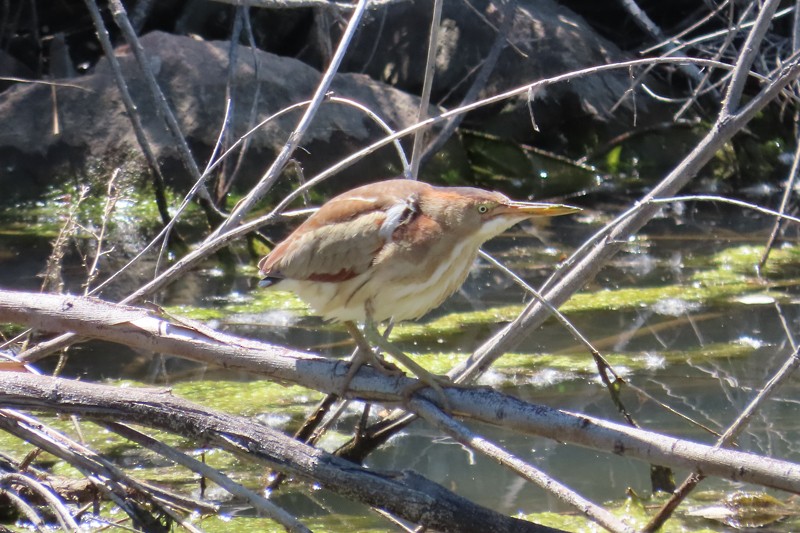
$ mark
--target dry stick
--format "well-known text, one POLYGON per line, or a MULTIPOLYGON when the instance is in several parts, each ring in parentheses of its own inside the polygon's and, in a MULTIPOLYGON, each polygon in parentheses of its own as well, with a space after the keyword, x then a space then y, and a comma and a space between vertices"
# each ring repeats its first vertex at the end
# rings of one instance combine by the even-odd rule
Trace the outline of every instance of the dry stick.
MULTIPOLYGON (((124 268, 129 266, 143 255, 147 248, 161 240, 161 246, 153 269, 154 277, 158 278, 158 273, 161 267, 161 261, 165 256, 167 251, 168 239, 167 237, 177 223, 179 216, 194 198, 196 193, 204 188, 207 177, 211 174, 209 168, 220 150, 225 137, 226 125, 228 124, 233 104, 231 99, 227 99, 226 104, 225 111, 218 135, 206 168, 200 177, 185 196, 178 208, 173 218, 170 222, 145 248, 123 267, 124 268)), ((117 275, 122 271, 120 269, 107 279, 102 285, 108 284, 117 275)))
MULTIPOLYGON (((720 59, 733 44, 734 40, 739 36, 739 31, 743 29, 742 22, 746 19, 750 12, 754 8, 755 3, 748 4, 744 11, 739 17, 740 23, 729 30, 725 36, 722 44, 715 47, 713 58, 720 59)), ((684 115, 688 111, 692 104, 698 100, 701 93, 701 88, 706 84, 713 74, 713 69, 709 69, 704 74, 697 88, 681 107, 673 116, 676 120, 684 115)), ((733 4, 731 4, 731 21, 733 14, 733 4)), ((712 83, 710 90, 717 91, 712 83)))
POLYGON ((693 23, 676 34, 670 36, 658 43, 640 51, 641 54, 649 54, 660 48, 666 47, 668 45, 680 41, 683 37, 696 31, 704 24, 713 18, 723 9, 730 4, 730 0, 723 0, 720 4, 716 6, 706 15, 697 21, 693 23))
MULTIPOLYGON (((731 66, 721 62, 689 58, 675 58, 671 57, 628 61, 611 65, 602 65, 576 71, 528 84, 465 106, 454 109, 420 123, 408 127, 384 138, 352 154, 306 182, 288 195, 268 214, 239 226, 231 228, 219 235, 207 238, 202 245, 179 260, 157 278, 149 282, 120 302, 129 303, 160 290, 179 276, 192 268, 198 263, 233 240, 245 235, 261 226, 274 223, 292 202, 312 187, 371 153, 390 143, 396 143, 399 139, 420 128, 440 123, 452 117, 472 110, 526 93, 532 87, 542 88, 549 85, 616 69, 647 65, 652 63, 665 64, 684 62, 692 62, 706 67, 731 68, 731 66)), ((56 338, 40 343, 35 347, 20 353, 20 360, 33 361, 46 356, 77 341, 72 333, 65 333, 56 338)), ((283 110, 272 117, 283 114, 287 110, 283 110)), ((256 126, 248 135, 256 131, 260 126, 256 126)), ((208 168, 213 169, 218 162, 208 168)), ((235 144, 229 151, 238 146, 235 144)), ((293 108, 301 106, 297 103, 293 108)))
POLYGON ((88 271, 86 280, 83 285, 85 295, 89 294, 91 285, 99 274, 98 264, 101 256, 108 252, 102 251, 105 244, 105 237, 110 219, 120 195, 115 186, 115 182, 120 172, 119 167, 113 171, 107 184, 106 193, 106 198, 101 218, 101 226, 99 234, 95 235, 96 243, 96 251, 88 271))
POLYGON ((416 414, 424 419, 431 425, 448 434, 457 441, 468 448, 476 450, 510 469, 524 478, 534 483, 549 493, 553 494, 562 501, 574 507, 586 517, 612 532, 622 532, 633 533, 634 529, 620 521, 609 512, 584 498, 556 480, 502 448, 483 437, 473 432, 444 413, 433 404, 425 400, 415 398, 410 401, 409 406, 416 414))
MULTIPOLYGON (((226 196, 238 176, 243 166, 245 157, 250 146, 250 139, 248 134, 245 138, 239 151, 233 170, 225 180, 224 186, 218 187, 217 192, 218 197, 222 198, 226 196)), ((252 58, 253 80, 258 80, 260 73, 260 63, 258 60, 257 48, 251 23, 249 9, 242 8, 241 14, 252 58)), ((250 110, 248 117, 248 128, 252 129, 253 125, 256 124, 259 104, 261 100, 261 92, 262 84, 255 83, 250 110)))
MULTIPOLYGON (((628 236, 636 232, 657 213, 659 206, 648 201, 654 198, 671 196, 691 180, 725 143, 781 92, 783 88, 800 74, 800 61, 795 59, 785 65, 776 79, 734 114, 730 114, 735 107, 732 98, 742 96, 738 88, 749 72, 749 63, 738 61, 732 85, 733 90, 726 95, 726 103, 717 120, 709 132, 687 156, 648 194, 621 219, 616 220, 601 231, 604 237, 592 246, 580 249, 566 262, 568 266, 558 282, 548 281, 539 292, 557 308, 597 273, 627 240, 628 236)), ((534 328, 539 326, 549 315, 549 310, 538 302, 532 302, 516 319, 485 343, 471 356, 452 371, 463 380, 470 380, 481 374, 501 355, 515 346, 534 328)), ((769 5, 774 8, 775 0, 769 0, 762 13, 767 12, 769 5)), ((756 25, 753 31, 763 35, 763 29, 756 25)))
POLYGON ((211 480, 231 494, 247 501, 261 515, 269 517, 285 527, 290 532, 310 532, 308 528, 287 512, 268 499, 237 483, 217 470, 157 440, 126 425, 114 422, 108 422, 103 425, 115 433, 142 446, 152 450, 158 454, 199 474, 211 480))
POLYGON ((317 483, 346 497, 382 508, 410 521, 443 531, 466 531, 476 528, 487 531, 521 531, 540 532, 553 530, 504 515, 473 503, 411 471, 385 473, 361 467, 296 441, 269 427, 254 423, 249 418, 222 413, 159 391, 135 388, 121 388, 18 373, 0 381, 0 405, 11 407, 78 414, 88 419, 140 424, 161 429, 200 441, 204 445, 215 446, 317 483))
POLYGON ((70 513, 66 508, 60 498, 47 487, 30 476, 20 473, 9 473, 0 476, 0 486, 9 486, 12 484, 22 485, 32 492, 42 498, 53 511, 62 529, 77 532, 80 528, 70 513))
MULTIPOLYGON (((675 169, 671 172, 641 201, 601 230, 567 260, 566 265, 545 283, 540 292, 553 306, 558 307, 589 280, 618 252, 629 236, 637 231, 657 213, 659 206, 648 201, 654 198, 672 195, 689 182, 714 155, 763 108, 769 103, 793 80, 800 74, 800 60, 794 58, 785 64, 776 78, 734 115, 721 113, 709 132, 675 169)), ((540 325, 550 314, 549 309, 538 301, 532 301, 521 314, 482 345, 469 357, 450 371, 448 375, 462 382, 472 381, 488 369, 497 359, 520 343, 532 330, 540 325)), ((746 79, 749 73, 749 64, 739 61, 735 69, 734 79, 746 79)), ((359 454, 369 453, 371 445, 361 438, 359 454)), ((392 431, 382 431, 376 445, 391 437, 392 431)), ((387 425, 399 424, 400 416, 394 415, 383 423, 387 425)), ((753 29, 764 33, 757 25, 753 29)), ((729 104, 725 109, 730 110, 729 104)))
POLYGON ((572 336, 575 340, 582 344, 589 352, 596 364, 599 376, 608 390, 615 406, 626 421, 633 427, 639 427, 624 406, 619 395, 619 390, 614 386, 624 381, 596 348, 591 343, 558 309, 553 306, 537 291, 504 265, 488 253, 480 250, 480 256, 508 275, 520 286, 532 295, 553 314, 559 322, 572 336), (609 372, 613 378, 613 382, 609 378, 609 372))
MULTIPOLYGON (((796 134, 796 148, 789 174, 784 186, 784 191, 778 211, 782 214, 785 213, 788 203, 790 197, 794 191, 794 187, 798 174, 798 168, 800 165, 800 128, 798 128, 796 134)), ((767 261, 778 234, 782 226, 780 218, 776 218, 773 227, 765 245, 764 250, 757 266, 758 273, 762 271, 767 261)))
MULTIPOLYGON (((664 40, 665 35, 662 31, 639 6, 635 0, 621 0, 622 5, 632 17, 636 24, 653 38, 664 40)), ((695 81, 699 81, 701 77, 699 69, 691 65, 685 65, 680 67, 682 71, 695 81)))
MULTIPOLYGON (((757 395, 717 441, 714 447, 719 448, 731 444, 746 427, 758 408, 776 392, 779 387, 785 382, 800 365, 800 358, 796 349, 787 359, 782 367, 778 370, 757 395)), ((651 533, 659 529, 669 518, 677 507, 706 476, 699 473, 691 473, 674 492, 670 498, 644 528, 643 533, 651 533)))
MULTIPOLYGON (((239 58, 239 44, 244 23, 243 18, 247 8, 242 6, 236 6, 233 15, 233 23, 229 39, 228 47, 227 72, 225 88, 225 98, 230 108, 226 115, 226 120, 221 129, 220 136, 222 140, 219 144, 231 144, 230 138, 233 134, 233 126, 236 103, 233 96, 237 86, 236 77, 236 69, 239 58)), ((214 198, 219 202, 225 197, 221 192, 226 186, 226 176, 229 172, 229 163, 226 158, 220 170, 213 193, 214 198)), ((258 81, 257 61, 254 67, 253 85, 256 93, 260 92, 261 85, 258 81)), ((251 108, 251 119, 253 109, 258 103, 258 96, 255 95, 251 108)), ((249 124, 252 127, 254 121, 249 124)))
POLYGON ((163 224, 168 224, 170 220, 165 194, 165 182, 157 159, 147 138, 138 111, 129 91, 118 59, 115 54, 110 38, 95 0, 84 0, 91 17, 104 54, 108 62, 121 96, 128 117, 131 122, 137 141, 153 173, 156 204, 163 224))
MULTIPOLYGON (((428 109, 430 102, 431 89, 435 73, 436 61, 436 54, 438 47, 438 39, 440 28, 443 0, 434 0, 432 16, 429 34, 429 40, 422 91, 421 95, 417 123, 425 121, 429 117, 428 109)), ((422 156, 422 152, 424 140, 427 128, 423 128, 416 131, 413 144, 411 163, 411 179, 417 179, 422 156)))
POLYGON ((650 203, 658 205, 678 202, 701 201, 724 203, 746 208, 774 217, 780 220, 792 222, 796 224, 800 224, 800 217, 796 217, 754 204, 736 199, 712 195, 683 195, 679 196, 651 199, 650 203))
POLYGON ((14 507, 24 514, 27 519, 37 532, 46 531, 50 531, 46 526, 44 520, 37 514, 36 510, 28 504, 26 500, 11 490, 0 487, 0 495, 10 500, 11 507, 14 507))
POLYGON ((720 117, 730 116, 735 114, 740 108, 741 100, 748 78, 745 71, 749 71, 759 52, 760 45, 772 21, 772 17, 779 5, 779 0, 766 0, 763 5, 745 42, 742 51, 737 59, 736 68, 727 92, 723 101, 720 117))
MULTIPOLYGON (((193 180, 197 181, 201 179, 201 174, 199 169, 183 134, 179 124, 156 80, 145 52, 128 18, 121 0, 109 0, 110 11, 115 22, 121 31, 139 65, 141 71, 155 103, 157 112, 162 116, 175 142, 178 153, 185 167, 190 173, 193 180)), ((198 193, 200 198, 209 204, 206 207, 206 214, 210 215, 215 211, 215 206, 204 183, 199 189, 198 193)))
MULTIPOLYGON (((703 76, 690 96, 686 98, 676 98, 672 99, 658 96, 648 87, 644 83, 644 78, 652 69, 648 68, 634 81, 625 93, 625 96, 641 83, 644 91, 656 100, 671 103, 677 103, 683 101, 683 105, 673 116, 674 120, 680 118, 683 114, 699 96, 705 92, 702 88, 715 70, 712 68, 705 70, 703 76)), ((736 27, 731 27, 716 35, 725 37, 725 42, 721 45, 716 47, 713 56, 713 60, 719 60, 725 50, 738 35, 737 29, 744 29, 746 25, 739 25, 736 27)), ((677 44, 663 55, 668 56, 685 50, 709 37, 707 36, 701 36, 694 40, 677 44)), ((744 20, 754 5, 749 3, 739 20, 744 20)), ((621 99, 613 105, 610 111, 612 114, 615 109, 621 105, 623 100, 621 99)), ((715 83, 708 90, 716 90, 715 83)))
POLYGON ((104 493, 122 509, 135 523, 144 520, 156 521, 151 516, 143 514, 137 503, 133 506, 120 479, 129 480, 121 471, 89 450, 44 425, 32 418, 8 409, 0 409, 0 428, 60 458, 78 470, 92 482, 98 490, 104 493))
MULTIPOLYGON (((503 4, 501 24, 494 41, 475 78, 462 100, 461 106, 474 102, 485 85, 494 69, 501 53, 508 42, 507 37, 512 27, 516 12, 517 0, 505 0, 503 4)), ((462 122, 465 115, 461 114, 449 120, 437 135, 429 144, 420 158, 420 165, 431 159, 445 144, 462 122)))
MULTIPOLYGON (((340 361, 222 333, 206 328, 202 331, 180 323, 172 323, 144 309, 114 304, 91 298, 7 291, 0 291, 0 323, 16 323, 51 331, 74 331, 80 335, 129 346, 137 350, 175 355, 193 361, 256 374, 281 382, 291 382, 311 389, 329 392, 341 390, 347 372, 340 361)), ((445 390, 455 414, 515 431, 527 433, 640 459, 646 462, 699 470, 709 474, 735 480, 755 483, 800 493, 800 465, 730 450, 715 450, 710 446, 697 444, 610 422, 524 402, 491 389, 450 387, 445 390)), ((349 397, 397 405, 404 401, 406 388, 418 382, 410 378, 386 376, 374 369, 366 367, 352 378, 349 397)), ((419 394, 432 402, 438 397, 429 390, 419 394)), ((0 389, 13 377, 5 377, 0 383, 0 389)))
POLYGON ((368 0, 359 0, 332 60, 321 80, 310 103, 303 116, 276 158, 267 171, 253 188, 237 205, 230 215, 206 240, 211 240, 239 224, 255 203, 267 193, 279 176, 284 166, 302 140, 320 106, 326 97, 329 88, 352 39, 356 31, 367 4, 368 0))
MULTIPOLYGON (((729 33, 735 33, 735 30, 750 29, 755 25, 755 21, 748 21, 734 25, 731 21, 728 27, 709 33, 701 35, 688 41, 684 41, 678 48, 683 49, 722 37, 726 37, 729 33)), ((793 7, 788 7, 774 14, 773 20, 781 18, 793 12, 793 7)), ((745 13, 749 12, 750 4, 747 5, 745 13)))

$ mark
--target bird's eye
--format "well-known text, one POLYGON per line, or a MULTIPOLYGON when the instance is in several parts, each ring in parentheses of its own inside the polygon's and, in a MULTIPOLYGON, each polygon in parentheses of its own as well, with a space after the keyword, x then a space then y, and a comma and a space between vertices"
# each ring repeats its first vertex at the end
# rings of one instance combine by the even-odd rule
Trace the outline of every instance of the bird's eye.
POLYGON ((489 207, 487 205, 483 204, 482 204, 477 207, 477 211, 481 214, 484 214, 488 212, 489 211, 489 207))

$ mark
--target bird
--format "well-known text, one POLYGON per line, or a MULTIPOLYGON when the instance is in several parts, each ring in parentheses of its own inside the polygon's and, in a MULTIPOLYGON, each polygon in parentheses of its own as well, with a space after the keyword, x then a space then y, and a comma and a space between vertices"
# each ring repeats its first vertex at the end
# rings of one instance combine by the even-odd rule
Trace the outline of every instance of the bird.
MULTIPOLYGON (((293 292, 325 320, 342 323, 354 338, 364 361, 369 360, 380 368, 382 361, 372 350, 370 342, 387 352, 443 396, 441 387, 447 379, 428 372, 377 332, 377 324, 418 319, 440 305, 463 284, 483 243, 523 220, 575 213, 579 208, 561 204, 513 201, 501 193, 470 187, 436 186, 410 179, 390 179, 356 187, 329 200, 259 261, 260 287, 272 287, 293 292), (355 323, 364 324, 363 335, 355 323)), ((344 391, 358 364, 351 367, 344 391)))

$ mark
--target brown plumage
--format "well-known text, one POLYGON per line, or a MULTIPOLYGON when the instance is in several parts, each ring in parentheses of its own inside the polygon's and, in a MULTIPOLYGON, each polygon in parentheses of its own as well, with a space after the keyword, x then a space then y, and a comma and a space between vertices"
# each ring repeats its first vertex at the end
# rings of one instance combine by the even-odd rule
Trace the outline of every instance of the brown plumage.
POLYGON ((514 224, 528 218, 572 213, 579 209, 562 205, 511 201, 502 194, 474 188, 452 187, 435 187, 422 182, 395 179, 359 187, 331 199, 259 262, 263 286, 276 286, 296 293, 326 319, 340 321, 380 322, 391 318, 402 320, 418 318, 439 305, 463 283, 481 245, 514 224))

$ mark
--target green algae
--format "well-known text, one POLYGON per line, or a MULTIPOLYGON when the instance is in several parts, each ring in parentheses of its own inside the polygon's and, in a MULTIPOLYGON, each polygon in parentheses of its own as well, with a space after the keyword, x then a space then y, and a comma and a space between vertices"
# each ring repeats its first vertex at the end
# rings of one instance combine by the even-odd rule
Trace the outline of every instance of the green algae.
MULTIPOLYGON (((744 245, 736 247, 729 247, 715 254, 711 259, 711 264, 722 270, 735 273, 744 276, 752 277, 757 276, 756 268, 764 252, 764 246, 744 245)), ((770 253, 769 258, 761 272, 761 275, 770 278, 778 278, 797 275, 800 270, 800 247, 792 245, 773 248, 770 253)))
MULTIPOLYGON (((69 180, 45 191, 42 197, 36 200, 28 200, 7 206, 0 205, 0 235, 55 238, 59 233, 72 209, 79 225, 75 238, 95 238, 91 229, 102 224, 108 196, 107 192, 95 185, 84 185, 75 180, 69 180)), ((161 220, 151 182, 138 183, 134 178, 127 177, 120 180, 115 190, 117 199, 112 212, 107 218, 107 225, 112 229, 120 224, 134 224, 142 232, 153 231, 160 228, 161 220)), ((182 214, 179 228, 202 227, 205 223, 205 218, 199 206, 190 202, 182 214)), ((178 206, 183 198, 168 188, 165 193, 168 206, 178 206)))
POLYGON ((266 380, 243 381, 197 380, 177 383, 171 387, 174 394, 214 409, 245 416, 253 416, 264 413, 277 412, 289 417, 296 418, 302 417, 323 395, 319 392, 295 385, 284 385, 266 380))
MULTIPOLYGON (((727 248, 703 260, 702 266, 689 276, 687 283, 657 286, 627 287, 576 293, 558 309, 569 317, 579 314, 606 311, 623 311, 645 308, 666 300, 676 300, 708 306, 729 302, 732 298, 745 294, 765 294, 779 301, 784 295, 776 289, 800 284, 800 279, 786 276, 800 276, 800 246, 787 246, 773 250, 770 259, 762 273, 765 278, 757 278, 755 268, 763 251, 761 247, 745 245, 727 248)), ((424 323, 401 323, 394 328, 391 339, 400 341, 428 336, 435 338, 459 333, 464 327, 494 324, 514 320, 525 307, 519 305, 508 305, 482 310, 449 314, 424 323)))
MULTIPOLYGON (((711 308, 743 303, 743 298, 755 297, 765 301, 779 301, 788 297, 780 289, 799 283, 795 278, 781 279, 779 275, 792 274, 791 267, 800 257, 800 248, 785 247, 775 250, 764 273, 771 276, 769 281, 754 277, 752 266, 760 256, 761 248, 745 245, 726 249, 707 257, 697 265, 685 284, 620 288, 577 293, 559 309, 570 319, 602 312, 632 311, 649 308, 664 301, 673 301, 681 305, 693 304, 690 308, 697 320, 717 316, 712 313, 699 315, 695 312, 701 307, 711 308)), ((467 329, 488 333, 502 323, 515 319, 523 309, 523 305, 506 305, 483 310, 452 313, 424 322, 407 322, 396 325, 391 336, 392 341, 402 344, 407 351, 414 352, 410 343, 443 343, 446 339, 459 337, 467 329)), ((303 317, 313 314, 305 304, 293 294, 279 291, 261 290, 250 293, 246 299, 212 307, 178 306, 169 309, 177 315, 202 320, 226 320, 247 315, 258 315, 277 310, 303 317)), ((656 353, 604 353, 611 364, 637 370, 657 364, 669 365, 691 357, 698 360, 741 357, 752 351, 752 347, 735 342, 710 345, 682 352, 660 351, 656 353)), ((501 372, 512 369, 517 373, 546 368, 582 374, 593 374, 595 370, 591 357, 578 349, 571 353, 531 354, 506 354, 495 366, 501 372)), ((425 367, 435 372, 444 372, 465 358, 465 354, 457 352, 434 352, 424 350, 414 357, 425 367)), ((314 327, 318 329, 335 329, 341 326, 319 322, 314 327)), ((672 322, 664 321, 663 326, 676 325, 672 322)), ((651 324, 651 328, 659 328, 663 324, 651 324)), ((598 348, 603 349, 601 338, 598 348)))
MULTIPOLYGON (((646 308, 666 299, 675 299, 690 303, 698 303, 709 305, 725 301, 729 298, 744 293, 765 290, 764 284, 746 280, 738 280, 732 283, 709 283, 697 282, 688 286, 680 285, 670 285, 655 287, 631 287, 601 290, 589 293, 577 293, 558 309, 569 317, 579 313, 591 313, 603 311, 619 311, 646 308)), ((400 341, 427 336, 436 337, 457 334, 468 326, 496 324, 500 322, 508 322, 516 318, 525 307, 519 305, 509 305, 484 310, 450 314, 424 323, 401 323, 396 326, 392 333, 391 340, 400 341)))
POLYGON ((250 292, 245 300, 239 301, 215 302, 213 306, 193 305, 185 305, 165 306, 166 311, 177 316, 201 321, 216 320, 225 320, 238 315, 262 314, 273 311, 279 311, 286 312, 298 317, 309 316, 313 314, 307 305, 294 294, 286 291, 266 290, 256 290, 250 292))
MULTIPOLYGON (((691 360, 696 362, 720 359, 742 358, 751 355, 755 348, 745 341, 736 341, 729 343, 715 343, 682 350, 666 350, 654 352, 613 353, 603 353, 603 358, 614 368, 624 368, 629 371, 635 371, 666 367, 691 360)), ((502 374, 517 377, 547 369, 573 376, 591 376, 597 374, 597 368, 591 355, 586 351, 580 351, 576 347, 575 351, 560 353, 528 353, 510 352, 505 354, 495 362, 492 368, 502 374)), ((413 358, 425 368, 435 373, 444 373, 468 357, 468 354, 457 352, 427 352, 413 354, 413 358)))

